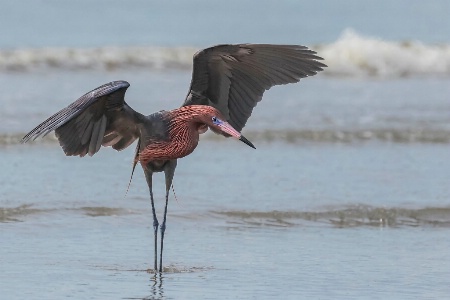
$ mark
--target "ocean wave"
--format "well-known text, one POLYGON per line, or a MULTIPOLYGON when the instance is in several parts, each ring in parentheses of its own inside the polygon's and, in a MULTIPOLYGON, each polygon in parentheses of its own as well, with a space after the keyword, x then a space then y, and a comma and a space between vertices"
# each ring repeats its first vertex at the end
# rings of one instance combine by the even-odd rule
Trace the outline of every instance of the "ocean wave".
POLYGON ((213 212, 213 214, 234 220, 226 222, 232 226, 242 227, 259 227, 263 226, 276 227, 308 226, 308 224, 317 223, 343 228, 366 226, 383 227, 399 227, 404 226, 417 227, 421 226, 442 227, 450 227, 450 207, 429 207, 416 209, 379 207, 360 204, 362 205, 352 205, 337 207, 331 207, 318 211, 221 211, 213 212))
MULTIPOLYGON (((174 215, 185 220, 197 221, 210 217, 216 220, 224 219, 228 227, 282 227, 307 226, 319 224, 341 228, 346 228, 366 226, 379 227, 421 227, 425 226, 436 227, 450 227, 450 207, 399 208, 395 207, 380 207, 363 204, 330 206, 315 210, 303 211, 238 211, 213 211, 205 213, 195 213, 187 215, 174 215)), ((107 217, 134 214, 147 213, 139 210, 117 207, 87 207, 53 208, 39 208, 32 204, 24 204, 16 207, 0 207, 0 223, 24 221, 33 215, 67 213, 81 213, 90 217, 107 217)))
POLYGON ((99 70, 110 71, 120 69, 140 68, 165 70, 163 69, 186 69, 192 67, 192 59, 193 55, 198 49, 190 47, 100 47, 96 48, 50 48, 28 49, 0 50, 0 71, 33 71, 41 69, 84 70, 99 70))
MULTIPOLYGON (((329 76, 359 77, 364 76, 387 77, 400 77, 418 75, 429 75, 446 76, 450 75, 450 44, 435 45, 425 44, 419 41, 388 41, 361 35, 352 30, 346 30, 334 43, 318 45, 310 47, 315 50, 325 59, 325 63, 329 66, 324 73, 329 76)), ((0 72, 19 71, 26 72, 30 71, 54 69, 59 70, 97 70, 108 71, 137 68, 153 70, 188 69, 192 68, 192 56, 199 49, 192 47, 152 47, 109 47, 87 48, 48 48, 0 50, 0 72)))
MULTIPOLYGON (((390 128, 382 129, 360 129, 350 130, 328 129, 299 129, 273 130, 269 129, 257 131, 248 130, 244 132, 245 136, 253 142, 266 142, 305 143, 309 142, 320 143, 359 143, 372 141, 396 143, 411 143, 434 144, 450 144, 450 129, 442 129, 422 128, 412 129, 390 128)), ((0 134, 0 146, 5 146, 19 144, 26 132, 10 134, 6 133, 0 134)), ((56 136, 52 133, 42 138, 38 139, 33 143, 40 144, 57 143, 56 136)), ((210 133, 201 136, 201 140, 226 141, 222 136, 210 133)))
POLYGON ((389 77, 402 77, 414 75, 442 75, 446 76, 450 75, 450 44, 434 45, 428 45, 418 41, 387 41, 380 39, 363 36, 350 29, 345 31, 337 41, 331 44, 314 47, 325 60, 329 67, 326 71, 327 75, 359 77, 364 76, 389 77))
POLYGON ((35 208, 30 204, 26 204, 15 207, 0 207, 0 223, 11 222, 15 222, 20 221, 20 217, 26 217, 26 216, 44 213, 52 211, 48 209, 43 209, 35 208))

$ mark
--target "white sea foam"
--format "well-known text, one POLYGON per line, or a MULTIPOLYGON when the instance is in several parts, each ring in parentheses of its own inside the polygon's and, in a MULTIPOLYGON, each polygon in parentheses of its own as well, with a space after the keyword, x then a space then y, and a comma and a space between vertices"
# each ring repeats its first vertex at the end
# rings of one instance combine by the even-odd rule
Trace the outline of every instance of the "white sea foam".
MULTIPOLYGON (((388 77, 396 77, 420 75, 429 75, 450 76, 450 44, 434 45, 428 45, 418 41, 389 41, 363 36, 351 30, 346 30, 334 43, 312 46, 325 60, 325 63, 329 66, 324 73, 330 76, 339 76, 358 77, 365 76, 388 77)), ((0 50, 0 72, 11 71, 30 71, 42 69, 81 70, 109 70, 133 68, 158 69, 189 69, 192 65, 192 56, 199 49, 191 47, 101 47, 97 48, 51 48, 0 50)))
POLYGON ((0 70, 5 71, 27 71, 46 68, 74 70, 95 69, 109 70, 131 68, 167 69, 174 68, 189 68, 192 64, 192 56, 198 49, 187 47, 176 47, 172 48, 158 47, 101 47, 97 48, 50 48, 30 49, 0 50, 0 70))
POLYGON ((450 44, 438 45, 427 45, 417 41, 405 41, 401 42, 393 41, 387 41, 375 38, 365 37, 356 33, 352 30, 346 30, 336 42, 329 44, 316 47, 315 48, 325 60, 329 67, 327 70, 328 75, 361 76, 396 77, 415 75, 450 75, 450 44))

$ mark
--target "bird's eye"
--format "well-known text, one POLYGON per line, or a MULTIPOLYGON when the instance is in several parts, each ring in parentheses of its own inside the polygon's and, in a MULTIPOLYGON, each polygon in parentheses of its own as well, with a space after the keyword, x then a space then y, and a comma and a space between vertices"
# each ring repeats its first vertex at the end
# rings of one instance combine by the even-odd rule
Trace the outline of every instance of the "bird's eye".
POLYGON ((214 116, 213 115, 212 120, 213 124, 218 125, 222 122, 216 117, 214 116))

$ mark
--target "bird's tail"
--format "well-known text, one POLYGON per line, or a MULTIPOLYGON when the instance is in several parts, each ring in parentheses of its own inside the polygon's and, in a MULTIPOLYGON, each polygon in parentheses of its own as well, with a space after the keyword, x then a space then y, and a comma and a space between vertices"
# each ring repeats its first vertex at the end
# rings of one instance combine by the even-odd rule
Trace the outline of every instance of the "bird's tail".
POLYGON ((129 190, 133 176, 135 168, 139 160, 139 156, 140 152, 139 153, 140 147, 140 145, 141 139, 139 138, 136 148, 135 155, 134 157, 132 170, 128 186, 127 187, 126 194, 125 192, 124 198, 125 198, 129 190))

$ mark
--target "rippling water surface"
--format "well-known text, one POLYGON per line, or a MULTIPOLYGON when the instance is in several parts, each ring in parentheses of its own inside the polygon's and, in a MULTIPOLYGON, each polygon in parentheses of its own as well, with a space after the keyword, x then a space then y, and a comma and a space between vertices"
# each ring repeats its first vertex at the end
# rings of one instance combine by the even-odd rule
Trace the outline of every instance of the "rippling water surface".
MULTIPOLYGON (((75 297, 138 299, 165 298, 169 299, 222 297, 227 298, 278 297, 289 298, 324 296, 334 298, 414 297, 425 298, 444 297, 449 291, 447 283, 449 266, 445 257, 449 246, 447 237, 450 224, 448 146, 440 144, 399 144, 372 142, 362 145, 334 144, 296 144, 260 142, 256 152, 235 141, 211 141, 205 140, 193 155, 180 161, 175 180, 177 201, 171 196, 166 237, 164 274, 155 278, 151 271, 152 245, 151 211, 145 181, 139 169, 128 194, 124 199, 133 151, 116 152, 107 150, 89 159, 66 158, 55 144, 41 144, 30 146, 12 145, 2 149, 2 206, 0 210, 2 253, 0 260, 3 267, 2 290, 7 295, 34 295, 38 293, 57 299, 68 295, 75 297)), ((163 212, 163 178, 159 175, 155 186, 158 212, 163 212)))

